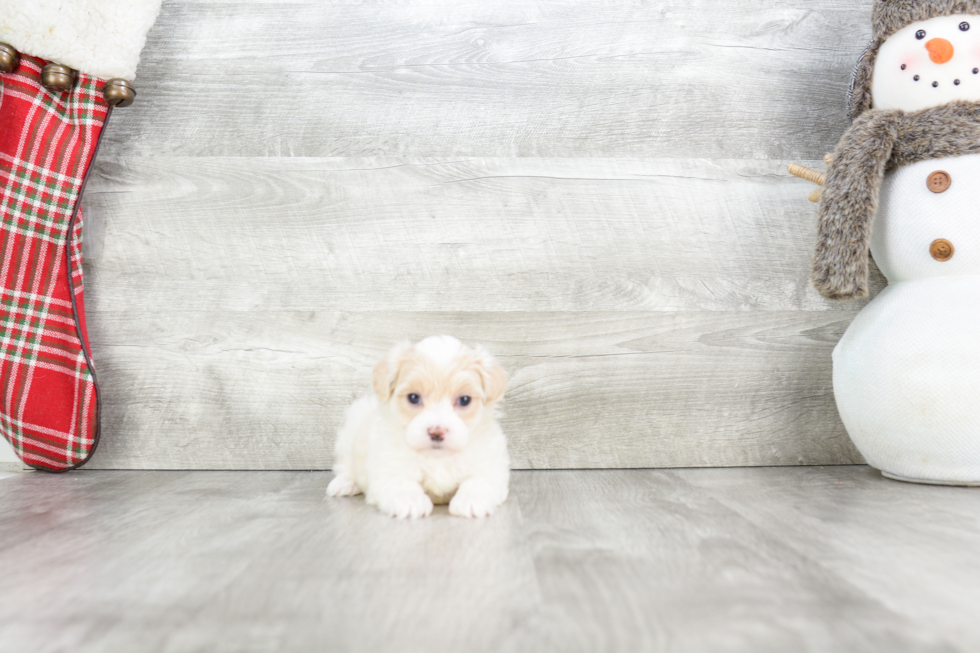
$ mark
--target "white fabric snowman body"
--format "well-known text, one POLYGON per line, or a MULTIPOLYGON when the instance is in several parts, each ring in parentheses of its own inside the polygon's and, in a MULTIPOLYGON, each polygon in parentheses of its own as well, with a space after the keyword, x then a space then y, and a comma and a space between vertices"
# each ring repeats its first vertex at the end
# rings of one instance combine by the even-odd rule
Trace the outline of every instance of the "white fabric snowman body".
MULTIPOLYGON (((931 158, 889 170, 881 181, 877 208, 871 224, 870 251, 890 284, 857 316, 834 351, 834 389, 838 408, 848 433, 869 463, 891 478, 928 483, 980 485, 980 153, 931 158)), ((878 49, 871 88, 873 109, 913 112, 958 100, 980 101, 980 15, 943 15, 911 23, 887 37, 878 49)))

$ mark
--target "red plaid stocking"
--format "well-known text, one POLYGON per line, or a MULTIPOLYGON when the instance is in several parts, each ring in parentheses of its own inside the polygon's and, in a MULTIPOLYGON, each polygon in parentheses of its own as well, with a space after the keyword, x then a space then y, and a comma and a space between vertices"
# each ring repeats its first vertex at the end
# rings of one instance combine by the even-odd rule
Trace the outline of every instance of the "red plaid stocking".
POLYGON ((102 81, 80 74, 72 91, 61 93, 50 92, 39 83, 44 60, 22 55, 19 68, 10 74, 0 74, 0 303, 0 431, 27 465, 50 471, 62 471, 83 465, 95 450, 99 432, 99 395, 89 350, 84 315, 79 198, 109 110, 101 92, 102 81))

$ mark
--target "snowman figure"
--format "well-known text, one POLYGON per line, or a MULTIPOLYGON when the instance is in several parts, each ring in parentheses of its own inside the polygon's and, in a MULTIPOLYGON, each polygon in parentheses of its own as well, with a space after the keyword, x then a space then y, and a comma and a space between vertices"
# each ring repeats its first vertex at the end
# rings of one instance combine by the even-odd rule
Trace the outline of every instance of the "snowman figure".
POLYGON ((859 313, 833 352, 833 383, 838 409, 847 431, 869 464, 894 479, 935 484, 980 485, 980 0, 877 0, 873 10, 873 40, 856 67, 848 103, 852 124, 831 156, 820 202, 820 224, 812 277, 813 285, 826 297, 847 300, 867 295, 868 251, 890 284, 859 313))

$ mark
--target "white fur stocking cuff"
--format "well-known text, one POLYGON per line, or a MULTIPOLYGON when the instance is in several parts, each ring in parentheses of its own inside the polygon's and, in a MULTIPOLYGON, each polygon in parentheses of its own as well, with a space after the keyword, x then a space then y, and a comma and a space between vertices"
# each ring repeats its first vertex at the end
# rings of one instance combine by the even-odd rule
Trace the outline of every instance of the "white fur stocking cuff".
POLYGON ((90 75, 104 79, 115 78, 134 79, 141 50, 145 44, 146 36, 157 16, 162 0, 0 0, 0 42, 7 43, 22 53, 63 64, 90 75))

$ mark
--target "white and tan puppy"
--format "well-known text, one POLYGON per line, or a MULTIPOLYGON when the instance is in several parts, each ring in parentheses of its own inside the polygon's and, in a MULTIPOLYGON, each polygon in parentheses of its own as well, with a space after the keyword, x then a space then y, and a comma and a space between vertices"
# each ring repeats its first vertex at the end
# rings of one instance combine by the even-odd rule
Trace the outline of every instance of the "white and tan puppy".
POLYGON ((326 490, 329 496, 351 496, 364 493, 368 502, 394 518, 415 518, 429 516, 435 503, 449 503, 449 513, 463 517, 488 517, 508 496, 509 462, 506 439, 498 423, 497 403, 503 398, 507 375, 486 350, 468 348, 451 336, 433 336, 413 345, 406 343, 395 347, 374 367, 373 393, 358 400, 348 409, 346 421, 337 438, 334 471, 336 475, 326 490))

